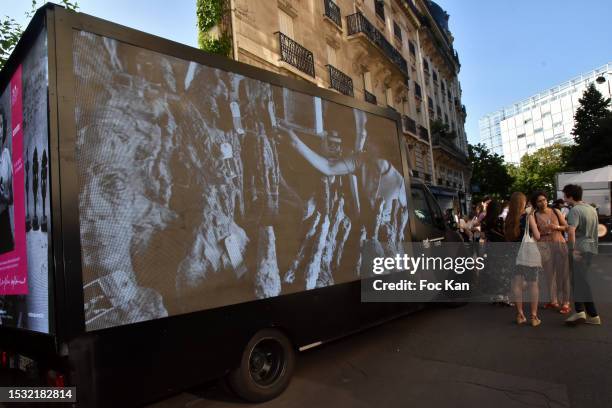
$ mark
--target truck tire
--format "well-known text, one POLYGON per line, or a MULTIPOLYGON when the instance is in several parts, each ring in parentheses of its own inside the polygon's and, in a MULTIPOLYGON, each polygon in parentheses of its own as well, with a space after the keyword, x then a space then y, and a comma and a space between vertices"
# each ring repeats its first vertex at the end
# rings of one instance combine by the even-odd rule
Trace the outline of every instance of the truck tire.
POLYGON ((273 329, 265 329, 256 333, 251 339, 245 348, 241 357, 240 366, 229 373, 228 382, 232 390, 240 397, 251 402, 261 402, 270 400, 281 394, 287 387, 292 376, 295 364, 295 352, 290 340, 280 331, 273 329))

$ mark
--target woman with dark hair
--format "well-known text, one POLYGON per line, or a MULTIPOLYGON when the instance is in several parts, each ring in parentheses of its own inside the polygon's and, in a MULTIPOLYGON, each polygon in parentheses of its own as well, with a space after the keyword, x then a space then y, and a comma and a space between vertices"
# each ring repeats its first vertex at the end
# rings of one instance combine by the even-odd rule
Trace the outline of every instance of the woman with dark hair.
POLYGON ((502 207, 499 201, 493 200, 488 204, 485 217, 482 221, 481 226, 486 238, 487 242, 504 242, 504 231, 503 218, 501 218, 502 207))
POLYGON ((540 234, 538 245, 541 256, 549 302, 545 304, 544 309, 559 309, 560 314, 568 314, 570 310, 570 291, 568 249, 563 234, 568 229, 568 225, 562 213, 557 209, 548 207, 548 199, 546 193, 542 191, 535 191, 530 200, 534 210, 534 214, 540 234))
MULTIPOLYGON (((508 294, 510 291, 509 280, 505 279, 503 272, 503 268, 505 264, 505 258, 496 255, 488 258, 487 267, 488 272, 486 282, 485 293, 492 295, 494 304, 505 305, 510 305, 508 294)), ((485 245, 485 253, 491 253, 498 252, 498 243, 504 242, 504 230, 503 219, 501 216, 502 207, 500 202, 496 200, 491 200, 487 206, 486 214, 481 223, 481 228, 486 240, 485 245)))
POLYGON ((525 282, 527 287, 531 309, 531 325, 535 327, 541 324, 541 320, 537 317, 537 312, 539 296, 538 280, 538 276, 540 268, 536 267, 529 267, 522 265, 517 265, 516 262, 520 243, 525 232, 525 228, 529 225, 529 230, 536 240, 540 237, 539 231, 533 216, 528 216, 526 210, 527 198, 522 192, 514 192, 511 197, 507 216, 505 222, 505 236, 506 242, 514 244, 508 246, 511 250, 510 259, 512 266, 512 292, 517 312, 516 321, 519 325, 527 322, 523 308, 523 293, 525 282))
POLYGON ((13 203, 13 197, 12 182, 13 176, 11 155, 8 146, 8 133, 6 117, 4 111, 0 109, 0 135, 1 139, 0 150, 0 254, 12 251, 14 247, 14 241, 10 218, 10 207, 13 203))

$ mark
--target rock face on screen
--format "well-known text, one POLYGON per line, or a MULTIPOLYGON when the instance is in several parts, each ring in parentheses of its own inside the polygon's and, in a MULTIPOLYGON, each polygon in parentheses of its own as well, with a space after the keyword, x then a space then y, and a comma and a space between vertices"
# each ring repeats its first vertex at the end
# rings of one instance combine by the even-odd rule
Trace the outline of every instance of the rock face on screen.
POLYGON ((396 243, 403 240, 408 215, 395 122, 243 76, 149 51, 85 32, 74 32, 74 56, 76 88, 77 158, 80 197, 79 204, 87 330, 91 330, 143 321, 352 281, 359 278, 360 248, 368 239, 383 252, 396 251, 396 243))

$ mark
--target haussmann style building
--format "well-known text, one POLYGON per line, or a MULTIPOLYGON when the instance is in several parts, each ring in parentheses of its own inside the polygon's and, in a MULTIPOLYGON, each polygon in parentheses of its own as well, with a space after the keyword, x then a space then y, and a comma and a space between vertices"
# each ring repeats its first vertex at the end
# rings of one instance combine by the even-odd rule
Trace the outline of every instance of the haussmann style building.
POLYGON ((465 211, 469 204, 466 199, 470 173, 467 157, 467 141, 464 129, 466 111, 461 102, 461 89, 458 77, 460 66, 458 55, 453 46, 453 37, 448 27, 449 15, 432 0, 227 0, 226 12, 219 30, 231 38, 232 46, 230 58, 278 73, 302 79, 322 87, 384 107, 391 107, 401 114, 403 134, 407 141, 413 176, 428 184, 441 203, 442 207, 465 211), (434 122, 448 126, 445 138, 432 133, 430 123, 434 122))

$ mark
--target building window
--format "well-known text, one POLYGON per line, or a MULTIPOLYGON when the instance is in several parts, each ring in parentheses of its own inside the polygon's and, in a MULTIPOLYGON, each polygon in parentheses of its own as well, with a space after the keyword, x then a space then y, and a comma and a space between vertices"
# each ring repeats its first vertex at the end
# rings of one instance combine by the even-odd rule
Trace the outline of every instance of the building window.
POLYGON ((402 39, 402 31, 400 26, 394 20, 393 25, 395 38, 396 37, 401 43, 402 39))
POLYGON ((423 59, 423 67, 425 72, 428 73, 429 73, 429 66, 428 62, 424 57, 423 59))
POLYGON ((384 21, 385 19, 384 4, 384 0, 374 0, 375 6, 375 11, 376 15, 384 21))
POLYGON ((393 99, 393 93, 392 88, 387 88, 386 91, 385 96, 386 94, 386 101, 388 106, 394 108, 393 99))
POLYGON ((525 133, 522 133, 517 135, 517 139, 523 138, 527 136, 526 135, 525 133))
POLYGON ((422 92, 421 88, 419 84, 415 82, 414 84, 415 92, 415 97, 419 99, 419 100, 422 99, 422 92))
POLYGON ((341 13, 340 9, 334 1, 330 0, 324 0, 325 16, 334 22, 338 27, 342 28, 341 13))
POLYGON ((333 47, 328 43, 326 45, 327 60, 329 64, 337 68, 339 68, 336 61, 336 49, 333 47))
POLYGON ((412 56, 416 56, 416 47, 413 41, 409 41, 409 51, 412 56))
POLYGON ((366 91, 371 92, 372 92, 371 75, 371 73, 369 72, 364 72, 363 74, 364 88, 366 91))
POLYGON ((294 25, 293 18, 288 14, 282 10, 278 9, 279 20, 279 24, 280 32, 294 40, 295 40, 294 33, 294 25))

